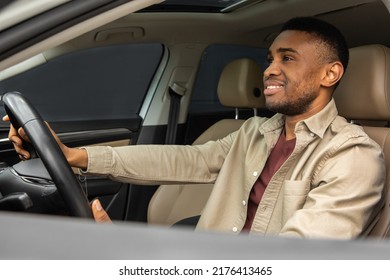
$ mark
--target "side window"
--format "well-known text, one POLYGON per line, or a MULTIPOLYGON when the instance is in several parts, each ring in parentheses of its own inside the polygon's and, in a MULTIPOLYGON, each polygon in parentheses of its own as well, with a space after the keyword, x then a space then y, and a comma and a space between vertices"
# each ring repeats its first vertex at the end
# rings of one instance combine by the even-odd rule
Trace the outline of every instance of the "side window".
POLYGON ((218 82, 223 68, 230 62, 236 59, 243 58, 250 58, 256 61, 263 70, 267 68, 266 64, 267 50, 258 48, 232 45, 211 45, 204 52, 200 65, 192 96, 191 103, 189 110, 190 113, 195 113, 219 111, 229 110, 221 105, 218 99, 217 92, 218 82))
MULTIPOLYGON (((123 45, 95 48, 83 50, 61 56, 16 76, 0 82, 0 92, 4 93, 10 91, 18 91, 28 97, 46 121, 78 121, 123 119, 134 117, 139 111, 150 83, 162 57, 164 49, 161 44, 135 44, 133 45, 123 45)), ((0 106, 0 115, 5 115, 3 106, 0 106)))

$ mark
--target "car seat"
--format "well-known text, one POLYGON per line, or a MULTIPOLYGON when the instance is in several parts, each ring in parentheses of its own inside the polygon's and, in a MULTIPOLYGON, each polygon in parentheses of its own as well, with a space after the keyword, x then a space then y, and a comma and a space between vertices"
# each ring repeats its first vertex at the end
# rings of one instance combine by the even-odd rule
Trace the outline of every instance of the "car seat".
POLYGON ((367 45, 350 49, 350 60, 349 65, 343 78, 334 95, 338 110, 340 115, 355 123, 362 125, 366 133, 375 141, 380 145, 383 150, 385 159, 387 176, 386 185, 383 196, 384 206, 380 212, 376 214, 369 237, 384 238, 389 236, 390 218, 390 144, 390 128, 388 127, 390 118, 390 53, 389 48, 381 45, 367 45))
MULTIPOLYGON (((186 184, 184 185, 161 185, 154 194, 149 204, 148 211, 148 223, 170 226, 180 221, 190 217, 199 216, 207 201, 212 189, 213 184, 186 184)), ((226 65, 221 74, 217 91, 221 104, 227 107, 237 108, 264 108, 265 100, 262 94, 263 88, 262 78, 263 74, 261 69, 253 60, 246 58, 242 58, 233 61, 226 65)), ((219 121, 210 127, 205 131, 194 141, 193 145, 203 144, 211 140, 216 140, 224 137, 240 128, 244 121, 239 119, 236 112, 236 119, 224 119, 219 121)))

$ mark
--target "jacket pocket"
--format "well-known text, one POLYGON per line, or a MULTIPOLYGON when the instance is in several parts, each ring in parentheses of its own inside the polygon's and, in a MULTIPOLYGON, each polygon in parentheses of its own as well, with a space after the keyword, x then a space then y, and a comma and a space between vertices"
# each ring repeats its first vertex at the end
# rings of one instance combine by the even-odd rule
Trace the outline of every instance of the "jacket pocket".
POLYGON ((283 224, 285 224, 290 217, 298 210, 302 208, 306 200, 307 195, 310 190, 310 180, 286 180, 283 189, 283 197, 282 216, 283 224))

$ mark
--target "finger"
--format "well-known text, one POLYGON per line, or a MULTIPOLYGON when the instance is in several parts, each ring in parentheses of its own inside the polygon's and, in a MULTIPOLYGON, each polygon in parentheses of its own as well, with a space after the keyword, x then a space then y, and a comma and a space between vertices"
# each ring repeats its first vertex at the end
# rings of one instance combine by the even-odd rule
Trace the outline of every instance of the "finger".
POLYGON ((18 136, 13 136, 11 141, 14 143, 15 140, 17 144, 16 145, 14 144, 15 149, 19 156, 22 160, 26 160, 30 158, 31 156, 31 154, 25 148, 23 142, 23 140, 27 142, 30 142, 29 138, 25 132, 26 131, 22 128, 23 127, 19 128, 17 132, 18 136))
POLYGON ((17 132, 18 132, 18 135, 24 140, 28 142, 30 142, 30 140, 25 131, 22 127, 20 127, 17 132))
POLYGON ((95 199, 92 203, 92 210, 94 218, 97 223, 111 223, 111 219, 101 205, 100 201, 97 199, 95 199))
POLYGON ((10 140, 13 144, 14 148, 16 152, 22 160, 26 160, 30 158, 30 153, 26 150, 24 149, 22 141, 18 136, 14 136, 10 138, 10 140))
MULTIPOLYGON (((17 135, 17 131, 16 130, 10 122, 10 129, 9 131, 8 138, 10 138, 14 135, 17 135)), ((3 117, 3 121, 8 122, 11 120, 9 119, 8 115, 7 115, 3 117)))
MULTIPOLYGON (((18 132, 11 123, 8 135, 9 140, 11 141, 13 145, 15 150, 19 156, 20 160, 26 160, 30 158, 31 156, 29 152, 28 151, 24 149, 22 139, 26 141, 29 141, 29 139, 25 132, 23 128, 19 128, 18 132)), ((6 115, 2 118, 3 121, 8 122, 10 121, 9 117, 10 116, 6 115)))
POLYGON ((16 152, 22 160, 26 160, 30 158, 30 154, 23 146, 23 142, 20 136, 11 132, 10 131, 9 139, 12 143, 16 152))
MULTIPOLYGON (((25 134, 25 130, 21 127, 20 127, 17 132, 16 130, 12 124, 10 124, 9 138, 13 137, 13 136, 18 134, 18 135, 24 139, 24 140, 29 141, 29 139, 26 133, 25 134)), ((10 121, 9 117, 10 116, 6 115, 2 118, 3 121, 8 122, 10 121)))

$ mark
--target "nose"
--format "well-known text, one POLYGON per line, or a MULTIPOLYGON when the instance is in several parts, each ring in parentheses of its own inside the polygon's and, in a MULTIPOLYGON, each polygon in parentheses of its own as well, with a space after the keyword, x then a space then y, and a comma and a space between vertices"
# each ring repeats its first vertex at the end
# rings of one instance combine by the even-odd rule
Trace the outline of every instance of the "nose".
POLYGON ((276 76, 280 75, 280 68, 277 62, 276 63, 274 59, 265 70, 263 74, 263 78, 265 79, 271 76, 276 76))

